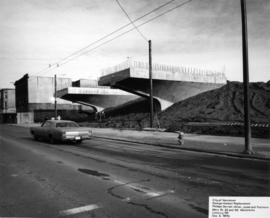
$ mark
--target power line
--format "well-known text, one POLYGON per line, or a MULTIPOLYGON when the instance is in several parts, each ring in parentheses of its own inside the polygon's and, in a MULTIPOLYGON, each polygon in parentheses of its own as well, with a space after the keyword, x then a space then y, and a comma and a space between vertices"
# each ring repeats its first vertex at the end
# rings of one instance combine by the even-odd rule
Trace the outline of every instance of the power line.
MULTIPOLYGON (((134 27, 130 29, 120 34, 119 34, 113 38, 104 42, 89 50, 83 52, 79 54, 78 55, 71 58, 65 62, 59 64, 58 66, 60 66, 64 65, 77 58, 98 48, 122 36, 134 30, 136 28, 134 27)), ((142 26, 164 15, 178 8, 179 8, 192 1, 193 0, 189 0, 174 6, 176 7, 171 8, 168 10, 156 16, 155 16, 148 20, 142 23, 137 26, 138 27, 142 26)), ((52 67, 54 68, 48 70, 48 71, 56 68, 56 66, 52 67)))
MULTIPOLYGON (((49 68, 56 66, 59 63, 68 59, 73 56, 78 54, 86 49, 99 42, 120 31, 121 30, 131 25, 133 23, 128 23, 124 25, 111 32, 107 34, 95 41, 80 49, 61 59, 59 61, 52 64, 50 64, 50 66, 36 73, 37 74, 38 74, 47 70, 51 70, 49 68)), ((175 1, 176 0, 171 0, 157 7, 143 15, 133 20, 133 22, 135 22, 157 11, 175 1)))
MULTIPOLYGON (((119 34, 113 38, 102 43, 95 47, 80 54, 76 56, 71 59, 70 59, 62 64, 59 65, 63 65, 76 58, 80 56, 90 52, 116 39, 134 30, 136 28, 134 27, 130 29, 120 34, 119 34)), ((182 3, 175 6, 176 7, 171 8, 168 10, 156 16, 155 16, 148 20, 136 26, 138 27, 142 26, 162 16, 178 8, 183 6, 188 3, 192 1, 193 0, 189 0, 187 1, 182 3)))
MULTIPOLYGON (((62 63, 59 63, 58 66, 60 66, 64 65, 73 60, 79 57, 96 49, 122 36, 134 30, 136 28, 134 27, 122 33, 117 35, 111 39, 104 42, 89 50, 83 51, 85 52, 80 53, 77 55, 72 57, 66 61, 62 63)), ((138 25, 136 26, 138 27, 142 26, 164 15, 174 10, 183 6, 192 1, 193 0, 188 0, 186 1, 181 3, 153 17, 138 25)), ((53 66, 52 67, 52 68, 45 71, 45 73, 53 69, 55 69, 57 64, 53 66)))
MULTIPOLYGON (((164 7, 177 0, 171 0, 163 4, 141 16, 135 19, 131 22, 124 25, 120 27, 108 34, 107 34, 99 39, 78 50, 74 52, 68 56, 60 60, 60 61, 68 59, 70 57, 88 48, 94 44, 95 44, 108 37, 125 28, 131 25, 133 21, 134 22, 135 22, 147 16, 164 7)), ((59 61, 57 62, 58 64, 59 62, 59 61)))
POLYGON ((129 20, 137 31, 142 37, 145 41, 149 41, 147 39, 138 28, 135 24, 130 17, 121 4, 118 0, 115 0, 120 8, 124 13, 129 20))

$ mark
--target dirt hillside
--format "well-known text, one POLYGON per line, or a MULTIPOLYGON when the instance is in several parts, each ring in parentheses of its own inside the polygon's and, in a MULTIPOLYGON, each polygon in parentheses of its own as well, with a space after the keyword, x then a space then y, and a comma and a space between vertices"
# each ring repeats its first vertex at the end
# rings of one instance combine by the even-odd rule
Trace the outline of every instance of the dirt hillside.
MULTIPOLYGON (((243 97, 243 85, 239 82, 229 82, 221 88, 206 92, 200 94, 177 103, 173 105, 166 110, 160 113, 160 123, 166 128, 176 126, 180 123, 185 122, 216 122, 225 121, 242 122, 244 118, 243 97)), ((250 114, 251 122, 256 123, 270 123, 270 80, 266 83, 260 82, 250 84, 250 114)))
MULTIPOLYGON (((167 129, 169 131, 183 130, 189 132, 195 132, 205 134, 243 135, 243 127, 227 127, 220 130, 215 127, 207 128, 204 132, 198 130, 202 130, 201 126, 195 130, 185 126, 187 124, 191 122, 208 123, 217 123, 217 127, 219 123, 234 122, 243 123, 244 118, 243 99, 243 85, 239 82, 229 82, 221 88, 205 92, 182 101, 176 103, 164 111, 156 115, 154 122, 155 127, 159 127, 167 129)), ((250 83, 250 117, 252 123, 259 123, 261 124, 270 123, 270 81, 266 83, 260 82, 254 83, 250 83)), ((149 126, 149 113, 131 113, 125 115, 110 117, 97 124, 103 127, 128 128, 132 128, 141 129, 149 126)), ((265 127, 261 130, 256 127, 257 132, 268 131, 265 127)), ((270 137, 269 133, 267 132, 265 134, 270 137)))

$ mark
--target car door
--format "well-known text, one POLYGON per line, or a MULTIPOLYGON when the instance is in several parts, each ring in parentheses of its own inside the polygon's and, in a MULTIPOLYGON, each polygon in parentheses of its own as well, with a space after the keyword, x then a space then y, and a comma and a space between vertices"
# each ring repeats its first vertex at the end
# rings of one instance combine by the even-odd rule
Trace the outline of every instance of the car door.
POLYGON ((48 139, 52 126, 53 128, 54 123, 51 121, 46 121, 40 128, 39 135, 40 133, 40 137, 47 139, 48 139))

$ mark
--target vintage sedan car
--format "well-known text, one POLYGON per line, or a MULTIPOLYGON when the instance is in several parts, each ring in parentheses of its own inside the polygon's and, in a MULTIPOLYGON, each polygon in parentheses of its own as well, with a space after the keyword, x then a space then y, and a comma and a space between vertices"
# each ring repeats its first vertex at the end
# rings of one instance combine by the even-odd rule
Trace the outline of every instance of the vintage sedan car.
POLYGON ((79 144, 80 143, 84 140, 90 139, 92 136, 92 131, 88 128, 84 128, 79 126, 76 122, 65 120, 47 120, 39 127, 32 127, 30 128, 30 132, 36 140, 42 139, 47 140, 52 144, 58 141, 63 141, 61 142, 70 141, 75 142, 79 144))

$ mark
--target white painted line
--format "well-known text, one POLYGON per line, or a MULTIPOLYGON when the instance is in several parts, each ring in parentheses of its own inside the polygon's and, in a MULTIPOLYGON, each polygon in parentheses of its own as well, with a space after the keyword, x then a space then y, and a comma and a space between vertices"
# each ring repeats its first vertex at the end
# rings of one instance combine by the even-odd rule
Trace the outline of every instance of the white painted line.
POLYGON ((147 192, 146 195, 150 197, 157 197, 163 194, 164 193, 158 192, 147 192))
POLYGON ((99 208, 101 207, 95 204, 91 204, 93 205, 89 205, 76 208, 65 210, 60 211, 59 213, 61 216, 65 216, 72 215, 80 213, 94 210, 99 208))
POLYGON ((115 183, 121 184, 125 184, 127 183, 119 180, 114 180, 115 183))
POLYGON ((152 198, 162 196, 169 194, 175 193, 175 191, 173 190, 167 190, 169 191, 159 192, 147 192, 146 195, 152 198))
POLYGON ((148 192, 144 189, 134 185, 130 185, 128 184, 127 186, 136 191, 136 190, 142 192, 142 193, 146 193, 148 192))
POLYGON ((127 202, 131 201, 131 198, 129 197, 126 198, 121 201, 127 202))
MULTIPOLYGON (((114 182, 120 185, 123 185, 123 187, 127 187, 133 189, 134 191, 138 191, 145 195, 149 197, 149 199, 163 196, 168 194, 172 194, 176 192, 174 190, 162 191, 148 191, 147 189, 139 187, 139 186, 134 185, 131 183, 126 182, 119 180, 114 180, 114 182)), ((124 199, 122 200, 124 201, 130 201, 130 198, 128 197, 124 199)), ((134 183, 136 183, 135 181, 134 183)))

